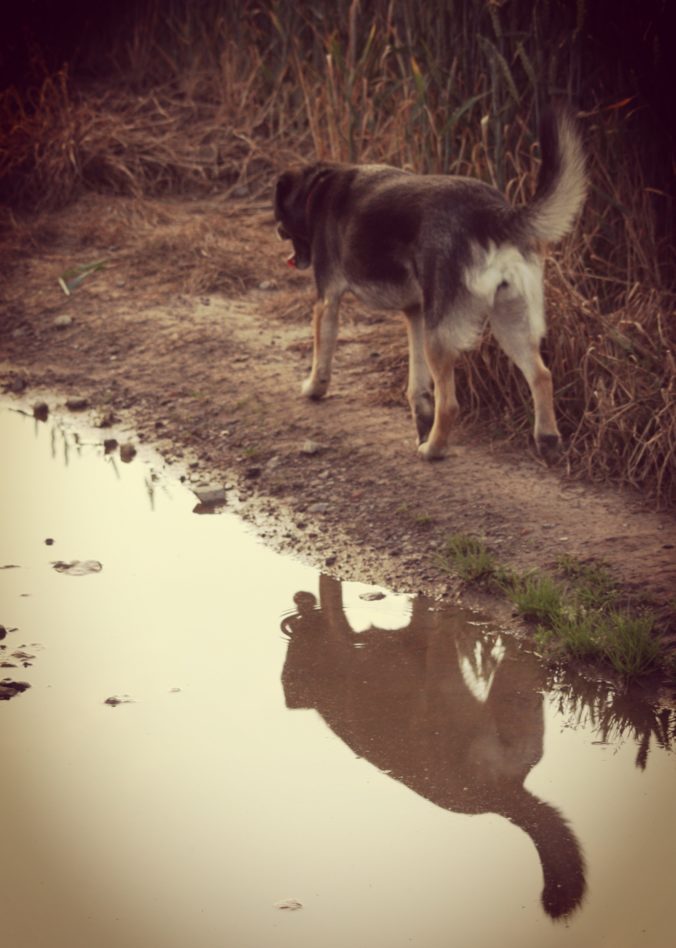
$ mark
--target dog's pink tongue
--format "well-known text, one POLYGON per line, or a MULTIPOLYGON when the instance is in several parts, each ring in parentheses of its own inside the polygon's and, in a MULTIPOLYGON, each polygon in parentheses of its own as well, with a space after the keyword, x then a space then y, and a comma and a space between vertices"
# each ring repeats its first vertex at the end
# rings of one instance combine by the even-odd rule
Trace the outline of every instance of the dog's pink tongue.
POLYGON ((297 265, 296 257, 295 253, 292 253, 287 259, 287 265, 290 267, 295 268, 297 265))

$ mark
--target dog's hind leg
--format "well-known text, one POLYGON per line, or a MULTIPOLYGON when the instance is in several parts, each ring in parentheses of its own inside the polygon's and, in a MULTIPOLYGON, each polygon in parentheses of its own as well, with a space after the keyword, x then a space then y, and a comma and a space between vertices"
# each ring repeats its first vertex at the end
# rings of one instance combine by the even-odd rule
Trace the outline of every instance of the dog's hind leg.
POLYGON ((302 385, 302 394, 309 398, 317 400, 322 398, 327 392, 331 376, 332 361, 335 350, 338 332, 338 314, 342 294, 331 294, 318 299, 313 310, 313 357, 311 373, 302 385))
POLYGON ((449 436, 458 416, 459 408, 456 398, 454 368, 459 354, 443 340, 440 331, 427 331, 425 335, 425 352, 434 382, 435 404, 434 420, 427 440, 420 444, 418 449, 421 456, 427 460, 439 459, 445 456, 449 436))
POLYGON ((419 445, 426 441, 433 423, 434 415, 434 396, 432 380, 424 352, 424 323, 421 307, 415 306, 405 310, 409 349, 409 363, 407 396, 412 416, 416 426, 419 445))
POLYGON ((552 378, 540 355, 540 333, 532 328, 527 302, 522 297, 496 303, 491 320, 492 331, 504 351, 523 373, 530 388, 534 405, 534 436, 538 451, 547 463, 553 462, 560 452, 561 438, 556 422, 554 407, 552 378))

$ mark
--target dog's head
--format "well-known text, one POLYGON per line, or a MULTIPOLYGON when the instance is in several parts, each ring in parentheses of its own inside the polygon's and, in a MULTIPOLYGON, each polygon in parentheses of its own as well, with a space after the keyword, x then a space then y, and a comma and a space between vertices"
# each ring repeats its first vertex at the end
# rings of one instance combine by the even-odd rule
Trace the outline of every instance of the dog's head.
POLYGON ((279 237, 284 240, 291 240, 293 244, 293 252, 287 262, 298 269, 308 269, 312 264, 311 245, 311 220, 310 216, 319 183, 324 178, 327 169, 319 163, 290 169, 280 175, 276 183, 274 197, 274 214, 279 237))

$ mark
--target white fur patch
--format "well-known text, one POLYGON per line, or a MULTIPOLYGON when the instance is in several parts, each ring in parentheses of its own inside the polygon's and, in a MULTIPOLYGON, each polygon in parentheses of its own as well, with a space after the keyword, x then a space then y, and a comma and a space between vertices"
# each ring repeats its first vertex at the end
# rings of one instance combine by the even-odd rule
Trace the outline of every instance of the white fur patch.
POLYGON ((478 702, 484 704, 490 695, 491 690, 496 673, 506 655, 506 650, 501 638, 499 636, 490 649, 486 643, 477 642, 472 653, 461 654, 460 648, 458 654, 462 676, 467 688, 478 702))
POLYGON ((558 147, 560 155, 560 169, 554 189, 545 199, 530 206, 528 217, 530 226, 535 236, 544 241, 558 241, 571 231, 575 220, 585 200, 588 187, 585 159, 582 143, 575 127, 569 116, 563 114, 558 117, 558 147))
POLYGON ((490 241, 487 251, 475 244, 473 248, 473 263, 465 270, 464 282, 471 295, 483 303, 488 315, 501 303, 523 301, 531 333, 534 338, 540 339, 545 333, 542 262, 536 255, 528 259, 513 245, 506 244, 499 247, 490 241))

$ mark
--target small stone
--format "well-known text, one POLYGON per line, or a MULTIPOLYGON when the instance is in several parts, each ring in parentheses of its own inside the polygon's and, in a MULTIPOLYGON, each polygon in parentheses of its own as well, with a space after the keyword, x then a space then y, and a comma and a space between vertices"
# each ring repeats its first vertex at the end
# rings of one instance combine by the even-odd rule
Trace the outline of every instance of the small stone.
POLYGON ((326 557, 324 561, 325 565, 330 567, 331 566, 335 565, 337 561, 337 556, 335 555, 331 555, 327 557, 326 557))
POLYGON ((74 321, 72 316, 67 314, 61 314, 54 319, 53 324, 57 329, 63 329, 68 327, 72 325, 74 321))
POLYGON ((120 705, 120 704, 133 703, 133 699, 128 695, 121 696, 112 696, 104 700, 104 704, 112 707, 116 707, 120 705))
POLYGON ((8 678, 4 678, 0 683, 0 700, 8 700, 30 688, 30 683, 22 682, 13 681, 8 678))
POLYGON ((205 487, 198 487, 194 489, 195 495, 201 504, 212 506, 218 505, 226 503, 226 492, 224 487, 220 486, 207 486, 205 487))
POLYGON ((299 900, 295 899, 286 899, 274 903, 274 907, 280 910, 295 911, 300 909, 304 906, 299 900))
POLYGON ((319 443, 311 440, 307 440, 301 444, 300 453, 304 455, 311 456, 316 455, 323 450, 323 446, 319 443))
POLYGON ((132 461, 136 455, 137 451, 136 447, 131 442, 127 442, 120 445, 120 458, 124 463, 128 463, 132 461))
POLYGON ((81 576, 93 574, 101 572, 103 567, 100 561, 90 560, 82 561, 76 560, 67 562, 59 560, 52 562, 52 566, 57 572, 74 576, 81 576))
POLYGON ((75 396, 66 400, 66 406, 69 411, 82 411, 88 408, 89 402, 86 397, 75 396))
POLYGON ((118 445, 117 439, 113 438, 106 438, 103 443, 104 449, 104 453, 107 455, 113 453, 117 449, 118 445))
POLYGON ((47 403, 43 401, 41 401, 34 404, 33 409, 33 416, 38 420, 43 422, 47 420, 49 413, 49 407, 47 403))
POLYGON ((327 513, 330 509, 330 504, 325 502, 318 502, 309 506, 307 512, 311 514, 322 514, 327 513))
POLYGON ((271 280, 264 280, 259 283, 258 286, 259 289, 265 291, 272 291, 277 289, 277 284, 275 280, 269 279, 271 280))
POLYGON ((366 592, 359 595, 359 597, 361 600, 369 602, 382 600, 386 597, 385 593, 381 592, 373 591, 375 592, 366 592))

